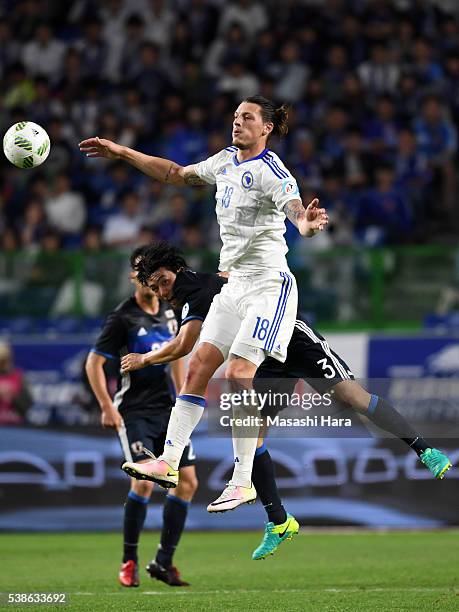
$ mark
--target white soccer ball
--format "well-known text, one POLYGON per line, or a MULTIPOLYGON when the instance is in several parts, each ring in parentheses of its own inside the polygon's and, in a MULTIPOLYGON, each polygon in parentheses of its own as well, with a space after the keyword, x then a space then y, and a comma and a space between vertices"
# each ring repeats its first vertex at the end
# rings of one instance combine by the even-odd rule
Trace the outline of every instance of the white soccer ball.
POLYGON ((12 164, 20 168, 31 168, 41 165, 47 158, 50 151, 50 140, 46 131, 39 125, 35 123, 26 121, 22 121, 11 126, 3 137, 3 149, 6 157, 12 164))

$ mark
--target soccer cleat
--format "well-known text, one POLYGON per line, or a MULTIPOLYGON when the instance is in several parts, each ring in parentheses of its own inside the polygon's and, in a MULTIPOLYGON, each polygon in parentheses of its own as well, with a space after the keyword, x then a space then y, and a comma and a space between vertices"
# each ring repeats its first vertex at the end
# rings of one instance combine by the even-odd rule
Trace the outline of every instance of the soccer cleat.
POLYGON ((151 577, 161 581, 171 586, 190 586, 190 583, 183 581, 180 577, 180 573, 176 567, 172 566, 167 569, 162 566, 156 561, 151 561, 146 567, 147 572, 149 573, 151 577))
POLYGON ((208 505, 207 510, 209 512, 225 512, 234 509, 243 504, 253 504, 256 500, 256 491, 253 484, 249 487, 245 487, 234 485, 229 483, 218 499, 208 505))
POLYGON ((268 522, 265 527, 265 532, 261 543, 252 554, 252 560, 258 560, 265 559, 268 555, 273 555, 282 542, 292 539, 294 535, 297 535, 299 531, 299 525, 296 519, 291 514, 287 514, 287 518, 285 522, 279 525, 275 525, 271 522, 268 522))
POLYGON ((427 448, 420 456, 421 462, 427 466, 427 467, 437 479, 443 479, 445 474, 452 466, 452 465, 448 457, 435 448, 427 448))
POLYGON ((179 476, 179 472, 171 467, 164 460, 158 459, 154 460, 142 463, 128 462, 123 463, 122 468, 127 474, 139 480, 148 480, 154 482, 167 489, 177 487, 179 476))
POLYGON ((121 565, 118 577, 120 584, 125 587, 138 587, 139 585, 138 567, 136 562, 133 560, 129 560, 121 565))

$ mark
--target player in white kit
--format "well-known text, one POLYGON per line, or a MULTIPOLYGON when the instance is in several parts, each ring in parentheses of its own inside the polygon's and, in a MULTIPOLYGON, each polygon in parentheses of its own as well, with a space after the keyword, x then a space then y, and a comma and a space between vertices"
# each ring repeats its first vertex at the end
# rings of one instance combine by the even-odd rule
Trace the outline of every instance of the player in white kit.
MULTIPOLYGON (((316 198, 304 209, 295 180, 276 154, 266 148, 268 137, 274 133, 281 135, 287 133, 287 109, 283 106, 279 108, 261 96, 252 96, 241 102, 234 115, 231 146, 202 162, 184 167, 165 159, 149 156, 104 139, 91 138, 80 143, 80 149, 90 157, 103 157, 123 159, 155 179, 177 185, 216 185, 216 210, 223 246, 220 256, 219 270, 230 273, 228 282, 214 299, 202 329, 199 346, 191 358, 185 382, 171 414, 162 457, 146 463, 125 463, 122 468, 135 478, 151 480, 167 488, 178 486, 178 466, 183 450, 202 415, 208 382, 221 364, 229 357, 226 377, 232 381, 251 380, 257 368, 268 354, 283 363, 294 327, 297 309, 297 291, 295 279, 288 268, 285 256, 288 249, 284 239, 286 215, 304 236, 311 236, 324 228, 329 219, 316 198)), ((208 506, 210 512, 221 512, 255 501, 256 493, 251 481, 252 466, 258 437, 251 432, 250 436, 240 435, 233 436, 235 463, 232 479, 220 497, 208 506)))

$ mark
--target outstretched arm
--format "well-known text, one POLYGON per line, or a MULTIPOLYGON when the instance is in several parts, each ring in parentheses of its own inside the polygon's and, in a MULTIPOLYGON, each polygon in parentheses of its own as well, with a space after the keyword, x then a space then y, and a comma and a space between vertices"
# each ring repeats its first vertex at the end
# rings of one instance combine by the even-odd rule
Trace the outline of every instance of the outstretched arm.
POLYGON ((290 200, 284 207, 284 211, 287 217, 298 229, 302 236, 311 237, 315 235, 318 231, 322 231, 328 223, 328 216, 325 209, 319 207, 319 201, 316 197, 305 209, 300 199, 290 200))
POLYGON ((81 152, 85 153, 87 157, 94 158, 120 159, 127 162, 145 174, 161 182, 182 186, 187 185, 207 185, 196 173, 194 165, 185 166, 181 166, 172 161, 162 158, 150 156, 130 148, 118 144, 112 141, 96 137, 84 140, 78 144, 81 152))
POLYGON ((181 327, 179 334, 173 339, 157 350, 142 354, 135 353, 131 353, 124 356, 121 361, 121 368, 123 372, 127 372, 140 369, 150 365, 154 365, 172 362, 190 353, 199 337, 203 321, 194 318, 181 327))

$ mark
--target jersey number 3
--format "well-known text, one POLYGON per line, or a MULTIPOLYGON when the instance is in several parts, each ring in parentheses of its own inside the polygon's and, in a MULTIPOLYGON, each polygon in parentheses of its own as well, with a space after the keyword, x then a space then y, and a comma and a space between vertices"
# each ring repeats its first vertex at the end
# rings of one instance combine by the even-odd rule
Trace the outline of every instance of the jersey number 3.
POLYGON ((334 368, 326 362, 328 361, 326 360, 328 359, 324 358, 317 361, 317 365, 321 365, 322 369, 324 372, 324 377, 328 379, 333 378, 336 376, 336 372, 334 368))

